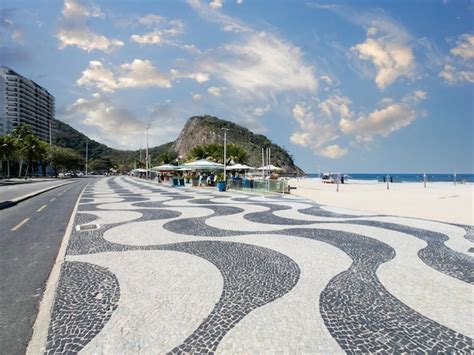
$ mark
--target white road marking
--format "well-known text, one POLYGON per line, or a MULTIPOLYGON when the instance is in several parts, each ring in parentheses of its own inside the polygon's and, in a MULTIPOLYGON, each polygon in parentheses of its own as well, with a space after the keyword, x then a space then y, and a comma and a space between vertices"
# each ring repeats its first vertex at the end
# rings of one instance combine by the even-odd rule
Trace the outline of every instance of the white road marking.
POLYGON ((11 229, 11 231, 15 231, 22 227, 22 226, 28 222, 30 218, 26 218, 21 222, 19 223, 11 229))
POLYGON ((48 206, 46 204, 42 206, 38 209, 37 210, 36 212, 40 212, 48 206))

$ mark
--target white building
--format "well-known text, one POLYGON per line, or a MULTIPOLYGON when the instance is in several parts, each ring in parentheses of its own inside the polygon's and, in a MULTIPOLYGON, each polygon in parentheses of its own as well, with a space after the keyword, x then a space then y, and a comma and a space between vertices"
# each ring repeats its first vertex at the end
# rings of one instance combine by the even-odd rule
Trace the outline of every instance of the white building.
POLYGON ((25 78, 9 68, 2 66, 0 69, 0 136, 10 132, 13 129, 22 123, 29 125, 33 133, 43 140, 49 142, 52 138, 54 133, 53 121, 55 113, 55 99, 48 91, 31 80, 25 78))

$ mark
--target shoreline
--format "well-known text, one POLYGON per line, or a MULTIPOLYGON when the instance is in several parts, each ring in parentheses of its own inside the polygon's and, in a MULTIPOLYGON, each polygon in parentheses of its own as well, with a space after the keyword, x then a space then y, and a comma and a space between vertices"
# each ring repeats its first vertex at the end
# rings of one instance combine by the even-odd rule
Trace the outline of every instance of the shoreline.
POLYGON ((291 179, 288 183, 296 188, 292 194, 310 199, 319 204, 355 210, 373 213, 386 214, 397 216, 427 219, 443 222, 474 226, 474 210, 473 206, 474 196, 474 183, 459 183, 455 185, 451 182, 428 182, 425 189, 423 182, 402 182, 390 183, 387 191, 387 184, 382 182, 368 182, 357 183, 351 182, 339 185, 339 193, 337 189, 337 184, 325 184, 315 179, 291 179))

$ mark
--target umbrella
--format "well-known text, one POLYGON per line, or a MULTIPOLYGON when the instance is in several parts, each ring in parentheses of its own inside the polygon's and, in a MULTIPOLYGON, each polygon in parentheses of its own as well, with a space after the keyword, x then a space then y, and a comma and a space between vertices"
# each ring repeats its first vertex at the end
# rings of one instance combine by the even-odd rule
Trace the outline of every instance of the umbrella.
POLYGON ((138 168, 136 169, 134 169, 130 172, 145 173, 146 171, 146 169, 138 168))
POLYGON ((193 162, 183 164, 182 167, 186 168, 195 169, 223 169, 223 164, 212 162, 205 159, 201 159, 193 162))
POLYGON ((271 165, 262 166, 264 167, 260 167, 256 170, 261 170, 278 171, 283 170, 283 169, 276 166, 269 164, 271 165))
POLYGON ((178 170, 179 167, 174 165, 169 164, 166 164, 162 165, 151 168, 151 170, 158 171, 171 171, 178 170))
POLYGON ((226 170, 251 170, 256 168, 252 167, 251 167, 247 165, 243 164, 233 164, 235 165, 228 166, 227 165, 226 170))

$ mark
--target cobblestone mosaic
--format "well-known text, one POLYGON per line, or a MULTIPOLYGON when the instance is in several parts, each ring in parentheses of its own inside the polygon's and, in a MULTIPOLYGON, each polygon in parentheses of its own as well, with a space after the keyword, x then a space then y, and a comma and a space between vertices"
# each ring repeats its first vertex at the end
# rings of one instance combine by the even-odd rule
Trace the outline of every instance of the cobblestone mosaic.
MULTIPOLYGON (((382 234, 388 231, 396 231, 426 242, 426 247, 416 249, 418 258, 440 275, 448 275, 456 282, 472 283, 473 258, 445 245, 452 236, 411 226, 374 220, 375 215, 338 213, 336 208, 329 211, 307 200, 279 195, 264 196, 188 188, 172 188, 131 178, 120 177, 102 179, 86 189, 81 199, 75 222, 75 226, 103 221, 97 230, 73 230, 67 250, 69 256, 90 255, 88 260, 96 254, 109 253, 125 253, 136 250, 182 252, 202 259, 217 267, 223 279, 222 295, 210 313, 193 332, 182 334, 182 340, 171 348, 157 349, 157 353, 220 353, 219 344, 247 315, 291 293, 298 283, 300 272, 298 264, 281 249, 277 251, 257 245, 259 236, 270 235, 275 238, 302 238, 327 245, 343 252, 353 261, 345 271, 334 274, 318 296, 319 302, 301 305, 318 309, 326 333, 315 334, 309 352, 319 353, 325 347, 317 342, 330 335, 342 352, 353 353, 474 353, 472 334, 462 334, 406 305, 387 290, 377 276, 377 270, 383 265, 391 263, 397 255, 393 247, 377 238, 324 227, 327 223, 340 226, 363 225, 372 227, 382 234), (148 231, 154 236, 143 244, 134 242, 133 230, 145 230, 135 228, 141 221, 161 221, 148 231), (128 243, 121 244, 103 239, 106 232, 119 230, 127 235, 113 240, 128 243), (230 226, 226 229, 224 223, 209 225, 207 220, 219 221, 222 217, 230 226), (298 213, 316 218, 297 219, 298 213), (171 235, 161 242, 159 234, 171 235), (192 209, 203 212, 189 214, 192 209)), ((47 353, 75 353, 95 337, 94 342, 107 341, 101 338, 100 331, 120 302, 119 282, 112 273, 96 265, 76 262, 65 262, 57 291, 47 345, 47 353), (102 296, 99 303, 90 300, 90 294, 102 296), (101 316, 97 320, 86 312, 95 312, 101 316), (98 322, 93 328, 88 322, 98 322)), ((278 344, 285 341, 274 334, 275 349, 267 349, 272 353, 278 353, 278 344)), ((466 229, 464 240, 471 241, 471 226, 460 226, 466 229)), ((134 349, 140 349, 139 340, 130 335, 134 349)), ((466 302, 472 302, 472 293, 464 295, 466 302)), ((437 307, 435 294, 428 301, 437 307)), ((426 279, 427 286, 439 281, 426 279)), ((266 322, 271 327, 273 321, 270 317, 266 322)), ((246 344, 245 350, 252 349, 251 344, 246 344)), ((150 311, 156 306, 150 301, 150 311)))
POLYGON ((78 352, 92 339, 100 332, 110 318, 113 312, 118 306, 120 294, 120 288, 116 277, 103 268, 92 264, 73 262, 65 262, 62 268, 59 285, 57 289, 46 346, 45 354, 69 354, 78 352))

